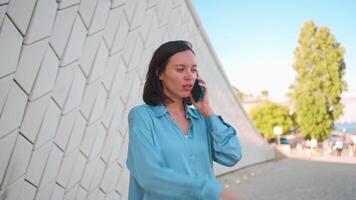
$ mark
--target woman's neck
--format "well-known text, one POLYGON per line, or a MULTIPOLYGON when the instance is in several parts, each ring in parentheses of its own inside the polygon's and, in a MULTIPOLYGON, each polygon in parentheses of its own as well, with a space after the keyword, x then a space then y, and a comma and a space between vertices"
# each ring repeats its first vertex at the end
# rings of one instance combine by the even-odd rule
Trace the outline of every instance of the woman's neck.
POLYGON ((185 113, 185 108, 183 104, 183 100, 182 99, 180 100, 174 100, 174 102, 168 103, 166 105, 168 111, 172 114, 178 114, 185 113))

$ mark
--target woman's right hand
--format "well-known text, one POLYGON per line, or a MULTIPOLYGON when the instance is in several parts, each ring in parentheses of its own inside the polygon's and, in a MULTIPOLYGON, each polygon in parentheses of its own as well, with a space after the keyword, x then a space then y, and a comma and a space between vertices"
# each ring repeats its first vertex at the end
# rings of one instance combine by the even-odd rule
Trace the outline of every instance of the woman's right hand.
POLYGON ((242 200, 242 198, 238 195, 232 192, 226 188, 225 187, 221 194, 220 197, 221 195, 221 200, 242 200))

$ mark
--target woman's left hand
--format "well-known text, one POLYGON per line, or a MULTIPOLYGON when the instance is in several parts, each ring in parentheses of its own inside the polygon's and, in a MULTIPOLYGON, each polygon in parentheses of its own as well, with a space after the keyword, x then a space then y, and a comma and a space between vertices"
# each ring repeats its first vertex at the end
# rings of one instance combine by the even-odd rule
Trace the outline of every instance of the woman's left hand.
POLYGON ((195 101, 191 93, 189 97, 192 103, 204 116, 205 117, 209 116, 214 114, 214 113, 210 106, 208 98, 208 89, 206 83, 201 77, 197 77, 197 79, 200 81, 199 84, 201 86, 204 88, 204 93, 202 98, 199 102, 195 102, 195 101))

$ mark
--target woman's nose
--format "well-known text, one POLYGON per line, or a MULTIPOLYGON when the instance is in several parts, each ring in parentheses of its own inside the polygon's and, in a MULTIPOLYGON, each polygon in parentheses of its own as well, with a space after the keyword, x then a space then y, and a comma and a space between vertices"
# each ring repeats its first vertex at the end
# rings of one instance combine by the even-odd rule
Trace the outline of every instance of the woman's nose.
POLYGON ((188 80, 196 78, 196 73, 189 70, 188 69, 185 75, 185 78, 188 80))

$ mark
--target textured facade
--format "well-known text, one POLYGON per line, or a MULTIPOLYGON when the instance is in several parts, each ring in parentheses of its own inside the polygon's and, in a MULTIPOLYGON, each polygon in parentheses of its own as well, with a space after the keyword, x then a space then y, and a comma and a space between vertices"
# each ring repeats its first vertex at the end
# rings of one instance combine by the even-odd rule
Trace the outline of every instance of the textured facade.
MULTIPOLYGON (((244 158, 235 168, 260 162, 273 158, 272 150, 257 133, 234 95, 227 79, 194 13, 190 1, 178 0, 15 0, 0 0, 0 195, 0 199, 18 200, 70 200, 79 199, 98 200, 127 199, 128 180, 129 174, 125 165, 128 138, 127 114, 131 107, 142 102, 142 93, 145 73, 152 53, 161 43, 169 40, 182 39, 191 41, 196 52, 200 73, 206 80, 209 87, 211 102, 215 111, 223 115, 226 121, 237 127, 244 152, 244 158)), ((216 171, 219 175, 230 169, 217 166, 216 171)))

